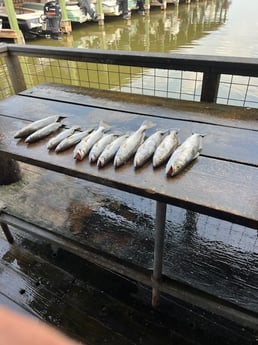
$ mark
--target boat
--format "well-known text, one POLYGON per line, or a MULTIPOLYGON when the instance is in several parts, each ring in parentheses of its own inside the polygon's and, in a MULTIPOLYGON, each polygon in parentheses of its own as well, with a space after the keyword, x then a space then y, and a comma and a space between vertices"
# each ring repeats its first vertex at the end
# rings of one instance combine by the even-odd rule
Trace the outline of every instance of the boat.
MULTIPOLYGON (((72 22, 79 23, 85 23, 83 22, 91 21, 92 19, 89 13, 85 13, 85 11, 79 6, 78 1, 71 1, 66 3, 66 8, 68 20, 72 22)), ((44 9, 44 3, 26 2, 22 3, 22 8, 25 9, 33 10, 41 12, 43 15, 44 9)), ((93 6, 93 9, 95 9, 95 6, 93 6)))
MULTIPOLYGON (((37 37, 42 30, 42 23, 40 19, 41 13, 42 12, 36 11, 25 11, 17 9, 16 10, 16 16, 18 24, 20 29, 23 33, 25 39, 29 39, 37 37)), ((0 7, 0 19, 2 19, 2 28, 5 29, 9 29, 10 27, 8 16, 8 15, 4 7, 0 7)))

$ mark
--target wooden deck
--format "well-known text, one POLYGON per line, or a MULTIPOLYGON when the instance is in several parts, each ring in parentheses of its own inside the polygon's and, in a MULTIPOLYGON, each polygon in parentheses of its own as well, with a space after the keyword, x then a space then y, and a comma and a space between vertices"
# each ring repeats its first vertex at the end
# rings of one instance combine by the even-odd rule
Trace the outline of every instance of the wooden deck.
MULTIPOLYGON (((41 319, 59 328, 67 334, 88 344, 165 344, 174 343, 182 345, 193 344, 254 344, 257 332, 233 323, 173 298, 163 295, 160 308, 155 311, 150 305, 151 291, 135 281, 102 269, 56 246, 51 242, 23 233, 12 228, 17 243, 13 247, 0 235, 0 302, 15 310, 41 319)), ((153 234, 153 218, 152 205, 145 200, 135 197, 126 201, 120 193, 109 196, 107 190, 100 189, 85 182, 27 165, 22 164, 23 180, 10 186, 1 186, 1 198, 15 214, 26 215, 29 221, 34 221, 37 213, 37 221, 50 228, 54 226, 67 232, 77 229, 73 237, 79 240, 85 239, 89 245, 124 258, 129 263, 136 262, 147 268, 152 266, 153 234), (100 226, 98 219, 101 215, 105 220, 105 226, 100 226), (43 187, 47 193, 40 193, 43 187), (70 212, 70 222, 66 221, 70 212)), ((253 230, 197 214, 187 216, 184 211, 176 208, 169 208, 165 258, 165 272, 200 288, 207 289, 237 302, 256 304, 258 271, 255 265, 258 253, 256 234, 253 230)))
MULTIPOLYGON (((239 171, 237 176, 233 176, 227 189, 237 195, 232 186, 237 187, 241 199, 235 200, 234 211, 242 204, 241 200, 247 196, 251 207, 244 206, 244 212, 235 218, 236 223, 216 219, 204 214, 209 208, 201 208, 195 214, 197 202, 191 211, 172 206, 168 206, 164 258, 164 282, 175 281, 186 286, 186 295, 190 287, 235 306, 239 310, 246 310, 254 325, 257 314, 257 286, 258 272, 255 263, 257 259, 257 235, 255 230, 244 226, 245 220, 249 219, 249 226, 255 227, 255 216, 250 218, 250 212, 257 210, 257 146, 257 116, 253 110, 208 105, 200 109, 198 104, 174 102, 171 120, 171 102, 156 99, 154 104, 147 96, 145 105, 140 105, 141 99, 117 99, 115 95, 106 101, 104 108, 102 99, 91 93, 82 95, 76 87, 67 99, 67 90, 46 85, 24 92, 0 103, 0 113, 6 118, 1 123, 1 141, 10 143, 10 147, 17 154, 28 151, 34 160, 40 161, 42 154, 46 155, 45 141, 26 147, 23 142, 18 143, 5 134, 13 132, 27 119, 33 120, 44 115, 57 113, 67 115, 66 125, 72 120, 80 124, 83 116, 87 116, 91 123, 97 125, 101 118, 123 130, 136 128, 148 113, 160 128, 170 121, 185 137, 190 131, 201 130, 207 135, 202 156, 183 175, 194 199, 194 190, 190 180, 201 171, 212 177, 205 189, 207 195, 218 195, 230 181, 223 180, 229 171, 224 172, 225 148, 233 166, 237 160, 242 160, 241 167, 250 172, 249 176, 239 171), (214 181, 213 166, 209 165, 212 155, 218 156, 214 181), (247 189, 242 181, 243 175, 251 182, 247 189), (120 117, 123 112, 127 112, 127 117, 120 117), (191 117, 191 127, 187 121, 191 117), (241 133, 249 133, 246 137, 241 133)), ((104 255, 105 260, 114 260, 114 264, 122 264, 127 269, 140 267, 147 276, 151 275, 155 229, 155 202, 144 197, 154 192, 149 189, 138 196, 125 192, 125 181, 118 180, 123 186, 122 191, 94 183, 96 179, 85 181, 79 178, 86 166, 91 175, 96 176, 96 168, 85 161, 75 167, 82 170, 74 177, 22 164, 23 180, 12 185, 1 187, 1 201, 5 204, 8 213, 35 226, 34 230, 47 229, 50 237, 58 235, 61 239, 59 245, 53 247, 52 240, 36 241, 33 236, 16 231, 15 237, 21 245, 22 254, 20 260, 26 260, 26 255, 43 261, 46 267, 50 259, 52 268, 81 284, 86 284, 87 280, 83 273, 83 265, 94 266, 63 250, 54 251, 68 239, 71 244, 79 244, 94 256, 104 255), (76 263, 70 269, 69 258, 76 263)), ((245 324, 242 328, 233 322, 191 306, 171 297, 162 296, 161 309, 155 313, 147 302, 150 290, 130 279, 124 280, 115 273, 105 273, 129 284, 126 306, 134 306, 137 312, 144 306, 147 315, 150 311, 161 318, 155 319, 155 332, 149 331, 154 326, 144 328, 147 334, 152 334, 154 344, 162 344, 162 332, 165 344, 171 341, 172 333, 180 343, 184 332, 179 321, 184 321, 191 339, 183 339, 192 342, 205 340, 205 327, 212 328, 215 342, 219 333, 223 334, 222 342, 226 343, 229 335, 241 344, 255 342, 256 333, 245 324), (160 333, 156 328, 162 318, 165 326, 160 333), (174 324, 177 318, 175 330, 167 325, 174 324), (192 322, 200 328, 195 332, 192 322), (173 315, 175 305, 180 309, 173 315)), ((10 248, 6 241, 1 240, 3 248, 1 273, 6 276, 2 295, 45 320, 49 314, 53 319, 60 311, 41 313, 37 307, 37 303, 24 304, 20 301, 24 296, 22 284, 16 284, 21 288, 8 297, 8 270, 15 271, 16 279, 23 275, 16 259, 8 259, 18 255, 14 248, 10 248)), ((71 318, 65 319, 62 312, 61 321, 55 324, 87 341, 87 332, 75 327, 71 318)), ((126 174, 122 179, 131 178, 132 172, 138 178, 148 179, 152 171, 148 165, 136 174, 127 164, 119 171, 119 175, 126 174)), ((112 167, 108 166, 103 172, 103 178, 113 179, 111 185, 118 183, 114 171, 108 175, 112 167)), ((72 165, 71 152, 62 155, 62 168, 68 169, 68 161, 72 165)), ((99 268, 98 289, 104 289, 110 278, 103 282, 103 271, 99 268)), ((132 334, 124 336, 131 343, 139 343, 140 338, 148 340, 147 336, 143 334, 134 340, 132 334)), ((122 325, 116 326, 116 311, 110 312, 113 332, 122 325)), ((69 286, 67 292, 57 290, 54 298, 69 297, 69 286)), ((163 172, 159 170, 154 174, 156 182, 163 172)), ((50 153, 48 165, 57 157, 50 153)), ((223 215, 222 210, 216 209, 214 215, 223 215)), ((31 265, 25 275, 30 279, 31 265)), ((36 282, 32 280, 30 284, 38 290, 36 282)), ((185 206, 190 201, 186 199, 180 206, 185 206)), ((160 193, 159 197, 163 202, 167 200, 160 193)), ((232 197, 224 195, 225 203, 232 197)), ((178 192, 182 178, 178 177, 178 192)), ((112 297, 116 300, 118 287, 112 297)), ((91 344, 98 343, 89 336, 91 344)), ((38 300, 31 293, 31 301, 38 300)), ((89 313, 99 323, 98 315, 93 316, 89 313)))

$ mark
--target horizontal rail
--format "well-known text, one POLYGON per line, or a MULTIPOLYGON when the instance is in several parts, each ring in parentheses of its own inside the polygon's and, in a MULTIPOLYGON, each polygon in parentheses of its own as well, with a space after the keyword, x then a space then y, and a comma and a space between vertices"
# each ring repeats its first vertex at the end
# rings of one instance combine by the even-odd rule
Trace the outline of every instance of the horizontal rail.
POLYGON ((7 50, 9 55, 36 56, 40 57, 55 58, 65 60, 89 62, 111 64, 152 68, 166 69, 183 70, 199 72, 210 72, 222 74, 231 74, 258 77, 258 58, 242 58, 219 56, 200 55, 176 54, 124 51, 119 51, 92 49, 75 48, 77 49, 57 47, 32 46, 12 44, 8 46, 7 50))
POLYGON ((4 58, 9 74, 5 78, 10 78, 12 87, 16 93, 43 82, 54 82, 100 89, 108 89, 135 94, 150 95, 163 97, 214 103, 253 107, 258 108, 258 81, 254 78, 258 78, 258 58, 251 58, 204 55, 193 55, 173 53, 164 53, 108 50, 55 47, 31 45, 3 44, 0 47, 0 60, 4 58), (44 76, 44 68, 52 70, 52 63, 54 68, 51 74, 48 70, 44 76), (32 62, 27 64, 26 58, 33 58, 32 62), (88 64, 97 65, 95 69, 88 64), (64 77, 64 68, 68 76, 64 77), (126 73, 123 69, 129 69, 126 73), (115 67, 119 67, 116 72, 115 67), (79 68, 76 64, 80 64, 79 68))

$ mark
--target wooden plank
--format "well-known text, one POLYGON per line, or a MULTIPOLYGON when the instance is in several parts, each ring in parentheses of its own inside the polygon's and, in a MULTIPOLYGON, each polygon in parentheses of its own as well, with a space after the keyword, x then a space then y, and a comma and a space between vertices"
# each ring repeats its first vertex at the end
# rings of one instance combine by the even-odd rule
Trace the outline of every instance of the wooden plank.
MULTIPOLYGON (((136 343, 139 338, 142 344, 166 344, 176 342, 182 344, 192 344, 192 339, 202 339, 202 343, 210 343, 210 338, 215 339, 229 339, 243 345, 255 342, 255 332, 238 326, 192 307, 187 309, 185 304, 173 299, 164 299, 164 307, 155 312, 148 304, 144 302, 144 298, 149 297, 149 291, 143 287, 123 278, 106 271, 100 270, 63 250, 58 251, 57 255, 53 256, 53 252, 42 242, 33 242, 28 237, 24 237, 22 242, 26 242, 27 252, 22 248, 8 251, 5 257, 1 259, 0 267, 5 279, 5 287, 11 286, 11 290, 19 289, 20 276, 25 277, 33 290, 36 288, 41 294, 37 293, 28 300, 29 309, 38 310, 38 317, 45 320, 76 339, 93 344, 106 342, 115 345, 136 343), (41 296, 47 296, 53 302, 52 306, 42 304, 41 296), (59 288, 58 293, 59 298, 58 303, 52 298, 56 283, 59 288), (67 284, 67 277, 73 277, 73 284, 67 284), (43 279, 39 282, 42 273, 48 279, 43 279), (39 256, 39 252, 43 257, 43 261, 39 256), (44 272, 41 270, 44 263, 44 272), (48 262, 51 257, 52 263, 48 262), (17 256, 19 265, 17 265, 17 256)), ((16 293, 10 293, 8 298, 0 293, 0 302, 5 305, 19 312, 31 315, 26 309, 26 304, 19 306, 20 293, 16 300, 16 293)), ((5 241, 0 239, 0 253, 2 246, 5 241)))
POLYGON ((21 92, 20 95, 41 99, 57 101, 67 104, 67 103, 95 107, 100 107, 105 109, 125 111, 134 114, 134 113, 152 116, 159 116, 196 122, 201 122, 215 124, 219 124, 226 126, 251 129, 258 128, 257 124, 258 116, 256 109, 246 108, 215 104, 195 102, 133 94, 124 93, 104 90, 91 89, 52 83, 44 83, 36 86, 28 90, 21 92))
POLYGON ((47 152, 46 147, 47 139, 27 146, 23 141, 17 141, 12 138, 17 129, 22 127, 22 121, 14 121, 10 118, 3 118, 1 122, 1 133, 0 152, 7 154, 15 159, 72 176, 84 179, 156 200, 174 205, 251 227, 257 228, 258 202, 258 179, 257 168, 249 166, 201 156, 179 175, 173 178, 167 178, 164 172, 164 167, 154 170, 149 163, 135 171, 130 161, 119 169, 115 169, 109 164, 103 169, 97 169, 95 165, 89 164, 87 158, 79 163, 72 158, 72 149, 57 155, 52 152, 47 152))
POLYGON ((18 38, 17 33, 15 30, 9 29, 1 29, 0 32, 0 38, 3 38, 14 39, 18 38))
MULTIPOLYGON (((209 157, 239 162, 256 166, 258 165, 258 151, 257 147, 258 139, 258 130, 257 125, 250 130, 228 126, 224 126, 217 124, 213 125, 209 123, 200 122, 190 116, 188 117, 188 121, 180 119, 180 113, 177 111, 170 115, 169 119, 165 117, 157 116, 148 116, 140 114, 121 111, 119 107, 112 110, 87 106, 71 104, 65 104, 58 102, 15 96, 0 103, 0 114, 4 114, 8 117, 18 119, 24 119, 34 121, 49 115, 54 115, 67 116, 63 121, 66 126, 70 127, 75 124, 80 125, 82 129, 98 126, 99 121, 103 119, 112 126, 112 130, 126 132, 136 130, 144 120, 149 120, 155 123, 155 127, 147 131, 147 135, 153 132, 157 129, 165 129, 174 128, 179 129, 179 137, 181 142, 195 131, 205 135, 202 154, 209 157)), ((17 130, 26 124, 15 120, 17 130)), ((159 114, 163 114, 160 109, 159 114)))

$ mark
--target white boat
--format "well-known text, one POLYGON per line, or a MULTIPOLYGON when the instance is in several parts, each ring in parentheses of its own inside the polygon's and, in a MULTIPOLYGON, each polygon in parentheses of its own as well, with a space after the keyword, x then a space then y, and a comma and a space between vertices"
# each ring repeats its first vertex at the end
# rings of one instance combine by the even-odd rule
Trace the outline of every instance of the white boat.
MULTIPOLYGON (((21 31, 22 31, 25 38, 32 38, 37 36, 39 32, 41 32, 42 28, 42 24, 40 20, 41 13, 38 11, 28 11, 27 13, 23 13, 25 12, 18 9, 16 9, 16 16, 19 27, 21 31)), ((8 15, 4 6, 0 6, 0 19, 2 19, 2 28, 5 29, 9 29, 10 27, 8 16, 8 15)))
MULTIPOLYGON (((92 21, 92 19, 89 13, 85 13, 85 11, 79 6, 78 1, 69 1, 71 2, 66 2, 66 7, 67 15, 68 19, 72 22, 83 23, 88 21, 92 21)), ((27 9, 29 9, 39 11, 43 14, 44 10, 44 3, 26 2, 22 3, 22 8, 27 9)), ((96 6, 93 6, 93 11, 95 7, 96 6)))

